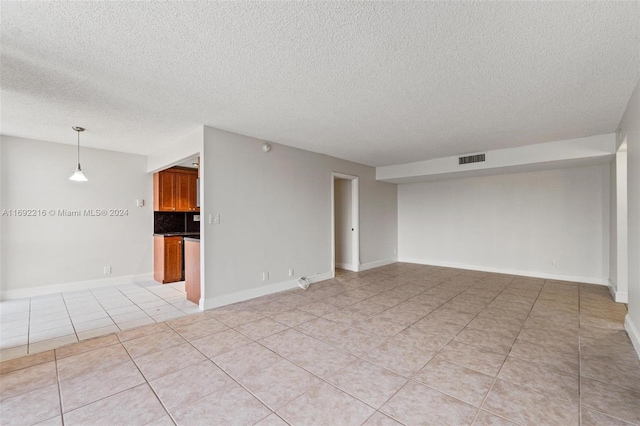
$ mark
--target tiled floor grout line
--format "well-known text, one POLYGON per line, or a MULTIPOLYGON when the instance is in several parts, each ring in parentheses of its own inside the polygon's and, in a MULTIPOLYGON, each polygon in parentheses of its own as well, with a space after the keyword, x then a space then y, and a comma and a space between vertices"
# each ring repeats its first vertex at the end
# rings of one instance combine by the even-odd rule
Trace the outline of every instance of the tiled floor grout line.
POLYGON ((58 366, 58 359, 56 354, 54 350, 54 358, 56 374, 56 383, 58 391, 58 398, 60 410, 60 414, 61 422, 62 426, 65 424, 64 417, 61 392, 61 387, 58 366))
MULTIPOLYGON (((454 341, 457 336, 465 330, 467 329, 468 325, 484 311, 492 302, 496 300, 499 295, 512 283, 515 278, 512 278, 510 282, 497 295, 480 311, 457 333, 455 335, 446 345, 436 352, 432 359, 432 360, 436 358, 444 349, 450 342, 454 341)), ((497 379, 497 373, 490 388, 485 395, 482 401, 477 408, 476 413, 471 423, 472 425, 477 418, 477 417, 482 410, 483 405, 497 379)), ((442 306, 459 295, 464 293, 464 292, 478 284, 478 281, 453 297, 446 302, 441 305, 442 306)), ((454 398, 459 399, 455 397, 446 393, 433 388, 427 385, 424 385, 432 389, 445 394, 454 398)), ((457 363, 450 361, 446 361, 460 366, 464 368, 468 368, 457 363)), ((411 379, 412 380, 418 373, 414 373, 411 379)), ((472 346, 477 347, 482 349, 484 348, 469 344, 472 346)), ((436 310, 440 308, 439 306, 436 310)))
MULTIPOLYGON (((120 329, 120 331, 123 331, 118 324, 112 317, 109 313, 108 311, 100 301, 94 294, 94 298, 95 296, 97 301, 98 302, 107 315, 118 329, 120 329)), ((153 319, 132 300, 123 292, 120 288, 116 287, 119 293, 136 306, 137 308, 142 310, 149 318, 153 319)))
MULTIPOLYGON (((480 405, 480 409, 474 419, 474 423, 483 407, 498 379, 498 377, 508 359, 510 353, 517 341, 519 336, 524 328, 525 323, 530 316, 535 306, 538 301, 547 280, 545 280, 537 295, 535 300, 531 306, 527 315, 524 319, 518 333, 515 337, 513 342, 509 350, 505 356, 505 359, 493 380, 493 381, 489 389, 485 395, 480 405)), ((484 410, 499 417, 504 418, 498 414, 488 410, 484 410)), ((505 419, 514 423, 519 424, 515 420, 511 420, 505 419)), ((510 284, 514 281, 512 280, 510 284)))
MULTIPOLYGON (((498 376, 506 360, 511 349, 510 349, 505 358, 499 370, 496 374, 488 390, 485 394, 483 398, 478 407, 478 409, 471 423, 472 425, 477 419, 482 410, 482 408, 497 381, 498 376)), ((512 283, 515 278, 513 278, 506 287, 505 286, 501 292, 497 294, 487 306, 488 307, 494 300, 512 283)), ((456 336, 466 329, 473 319, 472 319, 456 336)), ((476 315, 474 319, 487 308, 486 307, 476 315)), ((513 345, 517 339, 517 335, 512 344, 513 345)))
MULTIPOLYGON (((146 384, 165 411, 165 412, 169 417, 176 426, 178 424, 171 413, 157 394, 155 389, 151 385, 149 381, 142 371, 129 351, 124 344, 116 333, 116 338, 118 339, 119 343, 127 353, 130 359, 133 363, 136 368, 145 381, 146 384)), ((133 388, 132 386, 131 388, 123 390, 122 392, 126 391, 133 388)), ((158 419, 156 419, 151 421, 152 422, 158 419)), ((107 397, 111 397, 112 395, 107 397)))

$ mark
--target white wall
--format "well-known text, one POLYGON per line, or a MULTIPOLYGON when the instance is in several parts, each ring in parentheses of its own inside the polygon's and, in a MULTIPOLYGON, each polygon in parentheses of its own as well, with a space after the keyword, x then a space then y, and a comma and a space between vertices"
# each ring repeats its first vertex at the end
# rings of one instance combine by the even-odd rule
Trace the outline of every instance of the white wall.
POLYGON ((201 160, 204 200, 202 211, 203 219, 208 222, 208 214, 220 214, 221 224, 204 224, 202 239, 205 249, 206 275, 205 281, 206 308, 252 297, 295 286, 295 281, 288 277, 288 268, 294 268, 296 277, 318 275, 329 278, 332 273, 331 197, 332 171, 359 176, 360 204, 360 263, 367 267, 394 261, 397 244, 397 185, 375 181, 375 168, 273 143, 270 153, 261 152, 262 140, 205 127, 204 150, 201 160), (261 274, 267 270, 270 275, 269 281, 263 283, 261 274))
POLYGON ((156 150, 147 156, 147 171, 151 173, 166 169, 175 165, 185 160, 201 153, 204 135, 204 126, 200 125, 180 139, 176 140, 169 144, 161 146, 156 150))
POLYGON ((334 205, 335 211, 335 257, 336 267, 349 269, 353 269, 352 262, 352 230, 351 189, 352 181, 344 179, 335 179, 334 193, 335 201, 334 205))
POLYGON ((76 146, 1 136, 1 203, 3 209, 120 209, 128 209, 128 217, 53 217, 49 214, 45 217, 15 217, 5 216, 1 217, 2 237, 2 298, 13 298, 77 288, 130 281, 134 279, 148 277, 152 270, 152 242, 153 224, 151 175, 146 174, 146 157, 142 156, 95 149, 81 148, 81 163, 89 182, 80 183, 67 180, 76 167, 76 146), (103 271, 104 266, 112 266, 112 275, 105 275, 103 271), (136 199, 145 199, 145 207, 136 207, 136 199))
POLYGON ((619 127, 620 140, 627 139, 627 172, 628 242, 628 313, 625 325, 637 351, 640 355, 640 81, 639 81, 630 99, 619 127))
POLYGON ((609 263, 610 267, 609 282, 610 288, 615 301, 625 303, 628 301, 628 251, 627 202, 627 160, 626 143, 623 148, 619 150, 610 166, 611 170, 610 177, 610 192, 611 196, 610 211, 610 254, 609 263))
POLYGON ((605 284, 608 276, 609 165, 594 166, 399 185, 398 193, 399 237, 399 260, 553 278, 605 284), (556 267, 551 266, 555 259, 556 267))

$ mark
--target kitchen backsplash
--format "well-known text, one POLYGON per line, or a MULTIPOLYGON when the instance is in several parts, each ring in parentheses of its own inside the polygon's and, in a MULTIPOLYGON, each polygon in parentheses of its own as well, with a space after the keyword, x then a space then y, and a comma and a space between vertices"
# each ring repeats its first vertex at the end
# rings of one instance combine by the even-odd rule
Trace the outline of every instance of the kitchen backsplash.
POLYGON ((199 213, 184 212, 154 212, 154 233, 185 232, 200 232, 200 221, 194 221, 194 216, 199 215, 199 213))

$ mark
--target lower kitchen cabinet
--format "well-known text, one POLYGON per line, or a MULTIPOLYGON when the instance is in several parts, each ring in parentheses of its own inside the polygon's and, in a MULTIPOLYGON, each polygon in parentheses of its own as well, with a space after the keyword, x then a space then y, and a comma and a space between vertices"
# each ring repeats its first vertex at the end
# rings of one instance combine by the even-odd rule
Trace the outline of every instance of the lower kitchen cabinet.
POLYGON ((154 279, 159 282, 165 283, 177 282, 183 280, 183 238, 180 236, 154 236, 154 279))
POLYGON ((200 297, 200 243, 199 239, 185 238, 184 245, 185 255, 184 253, 185 263, 185 289, 188 300, 199 305, 200 297))

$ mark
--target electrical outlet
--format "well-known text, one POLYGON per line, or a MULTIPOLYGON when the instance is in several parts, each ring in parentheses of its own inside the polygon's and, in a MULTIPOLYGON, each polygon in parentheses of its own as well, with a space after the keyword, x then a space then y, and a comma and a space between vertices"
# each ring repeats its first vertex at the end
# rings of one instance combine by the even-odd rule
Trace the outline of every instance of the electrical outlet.
POLYGON ((194 221, 199 222, 200 220, 200 215, 194 215, 193 218, 194 221))
POLYGON ((111 274, 111 267, 109 266, 105 266, 104 269, 104 274, 107 275, 111 274))
POLYGON ((551 266, 552 268, 556 268, 556 261, 554 260, 551 261, 551 266))
POLYGON ((292 268, 290 269, 289 269, 288 273, 289 277, 293 277, 294 275, 294 269, 292 268))
POLYGON ((262 279, 264 281, 268 281, 269 279, 269 272, 263 272, 262 279))

